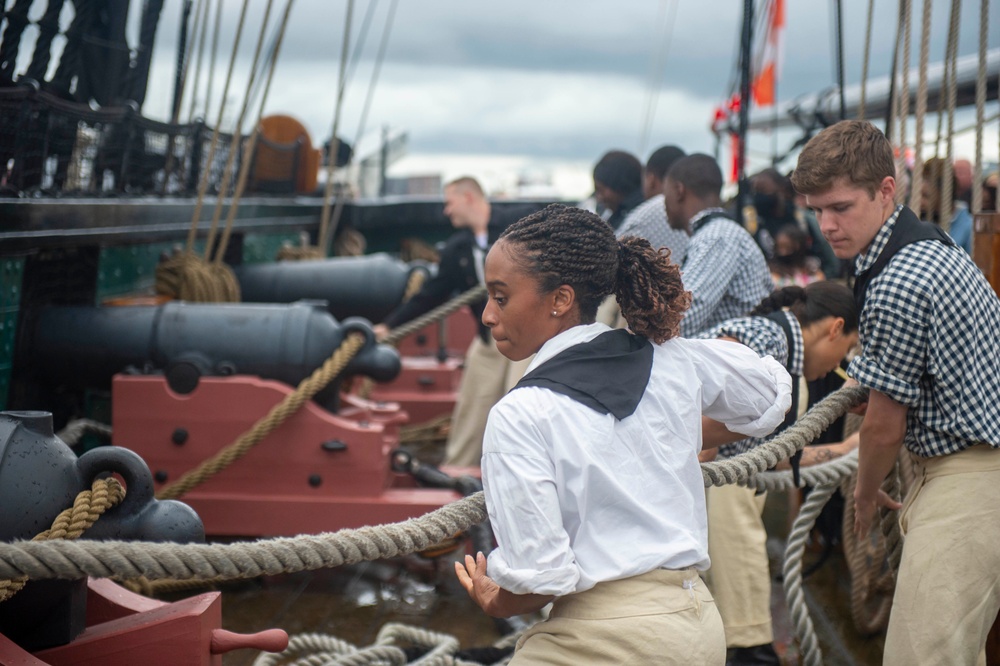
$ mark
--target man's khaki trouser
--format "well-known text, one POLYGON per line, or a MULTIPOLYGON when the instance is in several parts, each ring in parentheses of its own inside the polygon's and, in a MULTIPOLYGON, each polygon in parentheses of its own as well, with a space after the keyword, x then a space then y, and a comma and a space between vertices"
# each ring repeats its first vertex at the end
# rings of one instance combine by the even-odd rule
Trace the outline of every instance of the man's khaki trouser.
POLYGON ((913 456, 918 468, 915 482, 908 492, 899 518, 901 530, 905 536, 884 651, 884 664, 906 666, 925 664, 972 665, 983 662, 982 651, 989 631, 1000 609, 1000 451, 985 445, 977 445, 959 453, 929 459, 913 456))
POLYGON ((766 544, 767 537, 761 516, 767 494, 756 495, 754 490, 734 484, 707 489, 708 527, 708 542, 711 567, 706 577, 724 623, 727 647, 748 647, 772 643, 773 639, 770 605, 771 583, 766 544))

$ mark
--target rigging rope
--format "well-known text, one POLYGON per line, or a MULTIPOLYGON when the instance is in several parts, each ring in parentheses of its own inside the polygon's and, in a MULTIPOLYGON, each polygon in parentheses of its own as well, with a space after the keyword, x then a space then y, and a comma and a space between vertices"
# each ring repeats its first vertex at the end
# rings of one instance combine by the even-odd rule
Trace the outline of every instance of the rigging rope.
MULTIPOLYGON (((206 0, 197 0, 194 11, 194 22, 192 31, 192 37, 186 46, 182 56, 183 60, 179 75, 179 83, 169 123, 175 127, 180 121, 181 111, 185 95, 187 91, 188 74, 199 31, 203 33, 202 22, 202 8, 206 0)), ((177 134, 171 131, 168 135, 162 184, 160 184, 161 193, 167 193, 176 157, 174 148, 176 144, 177 134)), ((190 5, 190 1, 185 5, 183 22, 186 26, 190 5)))
MULTIPOLYGON (((357 132, 353 146, 357 148, 363 136, 375 90, 387 48, 398 5, 398 0, 392 0, 387 15, 371 78, 369 84, 357 132)), ((338 196, 332 212, 332 219, 329 226, 332 232, 328 234, 328 238, 334 236, 339 225, 344 203, 344 198, 338 196)), ((318 250, 325 256, 327 247, 321 245, 318 250)), ((353 151, 348 161, 348 166, 352 163, 354 156, 353 151)))
POLYGON ((980 19, 978 64, 975 93, 976 117, 975 156, 972 189, 971 212, 975 213, 982 209, 983 150, 983 134, 985 123, 985 110, 987 79, 987 60, 989 0, 980 0, 980 19))
POLYGON ((251 150, 243 151, 241 145, 243 140, 242 131, 244 121, 250 105, 250 92, 259 74, 258 67, 273 4, 273 0, 267 0, 265 11, 257 41, 247 83, 247 92, 244 97, 234 129, 216 200, 210 225, 205 244, 204 259, 209 262, 221 216, 225 198, 228 194, 236 159, 239 154, 243 152, 242 163, 253 162, 253 154, 251 150))
POLYGON ((655 25, 661 26, 662 36, 656 34, 654 41, 656 48, 651 55, 645 103, 643 110, 638 148, 639 154, 643 154, 646 149, 655 117, 659 93, 659 86, 663 78, 672 37, 679 2, 675 0, 671 6, 669 15, 667 15, 667 6, 671 0, 662 0, 655 25))
MULTIPOLYGON (((346 86, 346 69, 349 51, 353 12, 354 0, 348 0, 341 49, 336 96, 327 163, 326 180, 318 239, 318 246, 321 253, 326 256, 329 244, 331 231, 331 199, 334 189, 334 174, 336 169, 340 143, 338 133, 344 94, 346 86)), ((344 191, 337 194, 338 204, 346 197, 344 191)))
POLYGON ((198 38, 198 43, 194 77, 192 84, 191 97, 189 109, 188 120, 189 124, 194 122, 197 102, 197 92, 201 82, 201 74, 206 40, 206 36, 209 26, 209 18, 210 0, 199 0, 199 10, 202 14, 198 24, 200 31, 198 38))
POLYGON ((250 135, 249 143, 246 149, 246 158, 242 162, 238 180, 228 211, 226 224, 216 251, 215 258, 212 263, 219 268, 225 267, 222 261, 234 224, 237 211, 248 180, 249 172, 253 164, 257 141, 261 133, 261 121, 281 49, 287 29, 288 21, 294 0, 287 0, 270 63, 265 85, 259 104, 254 130, 250 135))
POLYGON ((947 99, 947 131, 946 154, 941 176, 939 222, 942 229, 947 232, 950 227, 953 205, 954 184, 953 180, 954 140, 954 121, 957 91, 957 68, 959 29, 959 22, 961 10, 961 0, 952 0, 948 40, 951 47, 945 65, 949 70, 950 76, 946 91, 947 99))
MULTIPOLYGON (((195 241, 203 203, 209 184, 212 165, 217 147, 227 99, 245 21, 249 0, 244 0, 238 22, 226 77, 223 88, 218 114, 209 147, 192 216, 191 223, 185 247, 186 253, 193 254, 195 241)), ((219 0, 221 10, 222 0, 219 0)))
POLYGON ((872 36, 874 9, 874 0, 868 0, 868 5, 862 71, 860 97, 858 113, 858 120, 865 120, 867 82, 869 71, 872 36))
MULTIPOLYGON (((392 0, 387 15, 373 69, 357 131, 354 145, 357 146, 363 137, 381 68, 386 52, 398 5, 398 0, 392 0)), ((333 226, 336 227, 338 220, 337 212, 335 209, 333 226)))
POLYGON ((202 116, 206 121, 209 117, 209 113, 214 82, 216 62, 221 26, 223 0, 216 0, 216 10, 214 22, 212 42, 207 80, 206 84, 205 101, 204 110, 202 116))
POLYGON ((919 78, 916 109, 916 120, 914 158, 909 200, 908 204, 911 209, 919 212, 923 174, 923 160, 922 156, 924 124, 926 114, 928 93, 927 72, 929 49, 932 0, 923 0, 919 62, 919 78))
MULTIPOLYGON (((899 101, 899 116, 898 123, 899 135, 898 144, 902 159, 905 166, 907 140, 908 136, 907 130, 910 102, 910 95, 909 74, 911 58, 912 26, 912 0, 903 0, 903 21, 904 27, 902 53, 900 70, 901 76, 901 87, 899 101)), ((896 195, 897 203, 902 203, 905 198, 905 191, 900 190, 896 195)))

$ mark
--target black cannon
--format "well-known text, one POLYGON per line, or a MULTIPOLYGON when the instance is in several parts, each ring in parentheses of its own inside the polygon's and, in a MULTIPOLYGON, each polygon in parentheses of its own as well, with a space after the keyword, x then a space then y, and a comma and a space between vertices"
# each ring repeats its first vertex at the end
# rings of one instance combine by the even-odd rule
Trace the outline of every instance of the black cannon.
POLYGON ((327 309, 335 318, 362 317, 374 322, 379 322, 403 301, 409 283, 415 273, 429 274, 429 267, 421 264, 408 264, 383 253, 358 257, 343 257, 311 261, 294 261, 245 265, 234 268, 244 302, 265 303, 288 303, 304 299, 325 300, 327 309))
MULTIPOLYGON (((48 412, 0 412, 0 537, 0 541, 28 540, 48 529, 62 511, 71 507, 78 493, 91 487, 92 481, 103 474, 116 473, 124 479, 127 492, 123 502, 107 511, 79 538, 186 542, 204 542, 204 528, 197 514, 186 504, 172 500, 158 501, 153 498, 153 482, 149 469, 137 454, 119 447, 98 447, 78 457, 53 433, 52 418, 48 412)), ((42 580, 29 582, 22 590, 0 605, 0 633, 30 651, 67 643, 84 629, 86 620, 86 581, 42 580)))
MULTIPOLYGON (((359 318, 339 322, 315 303, 275 304, 192 304, 174 301, 159 306, 93 307, 49 307, 39 313, 32 343, 33 370, 43 381, 75 388, 107 388, 116 373, 163 374, 171 389, 180 395, 192 392, 204 376, 252 375, 296 385, 322 364, 352 331, 365 335, 365 344, 340 376, 361 374, 379 381, 389 381, 400 373, 400 360, 395 348, 376 343, 369 322, 359 318)), ((317 402, 333 412, 337 407, 337 380, 316 397, 317 402)))

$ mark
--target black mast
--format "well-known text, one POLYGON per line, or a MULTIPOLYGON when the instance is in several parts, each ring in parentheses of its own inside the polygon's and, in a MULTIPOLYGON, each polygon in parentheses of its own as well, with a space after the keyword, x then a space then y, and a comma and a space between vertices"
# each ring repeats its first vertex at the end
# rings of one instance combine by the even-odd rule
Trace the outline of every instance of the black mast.
POLYGON ((741 35, 741 42, 740 61, 741 65, 740 80, 740 94, 737 169, 738 190, 735 213, 737 222, 743 226, 743 207, 748 195, 748 185, 745 172, 746 152, 746 141, 749 117, 749 108, 752 101, 751 96, 751 51, 753 32, 753 17, 754 11, 753 0, 744 0, 743 25, 741 35))
POLYGON ((163 6, 165 0, 146 0, 143 7, 135 61, 133 68, 129 71, 127 84, 124 88, 125 92, 124 96, 133 101, 141 108, 147 92, 148 79, 156 33, 163 6))
POLYGON ((177 123, 180 113, 181 97, 183 93, 185 64, 187 44, 188 21, 191 13, 192 5, 193 0, 184 0, 182 15, 178 38, 177 69, 176 67, 175 84, 172 106, 171 123, 177 123))

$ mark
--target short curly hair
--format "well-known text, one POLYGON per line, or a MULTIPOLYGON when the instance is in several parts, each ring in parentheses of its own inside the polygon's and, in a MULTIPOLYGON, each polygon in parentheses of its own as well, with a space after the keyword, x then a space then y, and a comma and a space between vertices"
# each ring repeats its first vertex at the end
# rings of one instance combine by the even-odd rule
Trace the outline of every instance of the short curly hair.
POLYGON ((834 187, 836 181, 843 178, 855 186, 864 188, 872 198, 886 177, 896 177, 896 167, 891 144, 880 130, 867 121, 845 120, 828 127, 811 139, 802 150, 791 178, 793 185, 798 192, 805 195, 818 195, 834 187))

